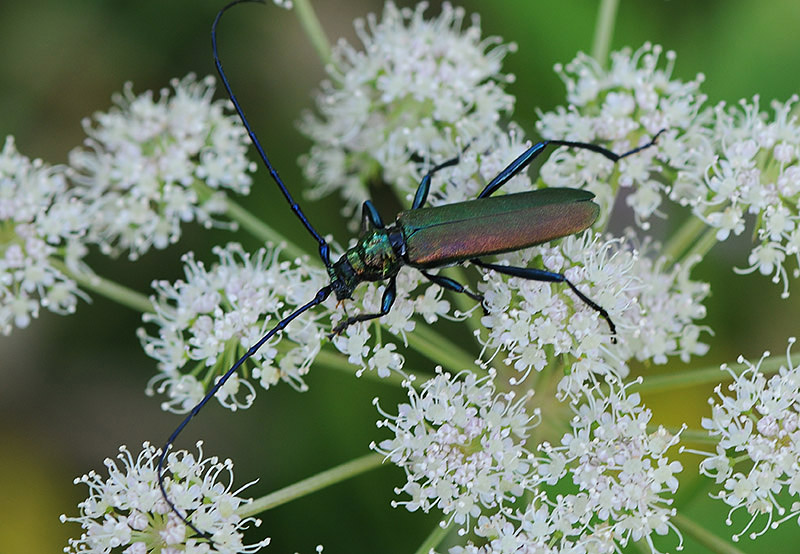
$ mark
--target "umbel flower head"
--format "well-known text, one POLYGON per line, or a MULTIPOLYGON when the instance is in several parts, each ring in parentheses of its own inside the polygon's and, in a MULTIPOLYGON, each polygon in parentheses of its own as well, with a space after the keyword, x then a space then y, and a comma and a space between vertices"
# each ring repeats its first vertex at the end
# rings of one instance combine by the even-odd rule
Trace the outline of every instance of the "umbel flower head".
POLYGON ((306 113, 300 129, 315 142, 302 164, 307 177, 314 184, 313 195, 320 196, 339 189, 350 211, 367 198, 368 186, 373 182, 390 183, 404 193, 411 193, 419 179, 416 159, 439 162, 454 156, 470 141, 477 141, 470 147, 479 153, 484 150, 483 138, 490 140, 501 130, 497 125, 501 114, 509 112, 513 106, 513 97, 503 91, 502 85, 512 78, 500 73, 502 58, 516 46, 503 44, 497 37, 482 38, 477 16, 463 29, 465 10, 445 3, 438 18, 424 19, 427 3, 420 2, 415 9, 399 9, 391 2, 386 2, 381 20, 372 14, 365 20, 356 20, 356 32, 364 47, 360 52, 342 40, 334 49, 333 62, 328 69, 330 80, 324 83, 317 99, 318 116, 306 113))
POLYGON ((716 398, 709 398, 713 416, 703 419, 702 424, 718 445, 715 453, 693 451, 706 457, 700 465, 701 473, 713 479, 721 488, 711 496, 721 500, 731 507, 726 523, 731 526, 738 512, 745 511, 740 517, 745 527, 732 537, 735 541, 747 532, 752 540, 788 520, 796 520, 800 513, 800 366, 793 364, 790 350, 796 339, 790 337, 786 353, 786 364, 781 366, 777 373, 768 377, 760 368, 768 352, 755 364, 740 356, 737 363, 746 365, 742 371, 735 371, 724 364, 720 369, 733 377, 733 383, 727 386, 728 394, 723 393, 722 385, 715 388, 716 398))
POLYGON ((526 490, 533 456, 525 447, 526 438, 539 419, 538 412, 531 416, 525 412, 525 404, 532 392, 517 399, 514 393, 497 394, 491 377, 477 378, 471 371, 453 375, 437 369, 437 375, 424 384, 419 394, 409 385, 409 403, 399 405, 397 417, 381 412, 385 418, 377 425, 389 429, 395 436, 371 447, 407 471, 407 483, 395 492, 410 495, 410 500, 393 502, 393 506, 404 505, 409 511, 439 509, 447 518, 462 527, 462 534, 471 528, 473 520, 486 510, 493 510, 522 496, 526 490))
MULTIPOLYGON (((542 115, 537 127, 544 136, 591 142, 606 141, 622 150, 663 128, 658 148, 645 151, 618 164, 620 185, 633 188, 625 201, 633 208, 640 226, 647 230, 647 219, 657 212, 665 196, 692 209, 695 216, 717 231, 715 237, 720 242, 745 231, 745 217, 750 214, 756 222, 755 243, 743 268, 736 270, 743 273, 758 272, 783 285, 783 297, 788 295, 790 273, 786 266, 788 259, 800 264, 800 230, 797 213, 800 196, 800 127, 796 117, 797 94, 783 102, 771 102, 771 113, 762 111, 758 95, 730 107, 723 102, 713 107, 705 106, 706 96, 700 93, 703 75, 687 83, 672 78, 675 52, 666 52, 666 66, 660 67, 662 48, 648 43, 634 53, 626 49, 611 54, 611 67, 607 70, 583 53, 568 64, 555 66, 566 85, 570 105, 542 115)), ((551 186, 583 187, 597 194, 600 205, 609 209, 616 190, 608 186, 618 181, 608 179, 614 166, 588 152, 563 149, 550 157, 541 170, 544 181, 551 186)), ((800 273, 796 268, 792 274, 796 278, 800 273)))
POLYGON ((625 49, 611 53, 611 68, 605 69, 597 61, 582 53, 566 65, 557 64, 555 69, 566 85, 569 105, 541 115, 536 127, 542 136, 587 142, 605 143, 614 151, 624 151, 639 144, 643 137, 651 137, 662 130, 667 129, 659 138, 658 147, 641 152, 622 161, 615 166, 605 159, 584 151, 561 149, 547 160, 542 169, 543 180, 550 186, 563 186, 585 188, 597 194, 602 214, 609 214, 617 190, 611 187, 617 183, 632 190, 625 200, 633 210, 640 225, 647 230, 646 220, 657 212, 665 195, 671 193, 674 200, 680 200, 684 188, 694 189, 713 158, 710 138, 711 132, 704 124, 710 120, 709 114, 702 109, 706 97, 699 92, 704 76, 699 74, 693 81, 685 82, 671 78, 676 56, 674 52, 666 52, 666 66, 661 67, 662 47, 647 43, 635 52, 625 49), (661 164, 668 166, 670 177, 662 180, 657 177, 665 169, 661 164), (616 169, 621 173, 618 180, 609 178, 616 169))
POLYGON ((68 267, 74 271, 82 269, 81 261, 86 251, 80 241, 89 218, 84 206, 69 193, 62 168, 48 166, 40 160, 31 160, 17 151, 13 137, 8 136, 0 153, 0 332, 7 335, 15 327, 27 327, 32 318, 38 317, 40 307, 59 314, 69 314, 75 311, 78 297, 86 298, 73 280, 65 275, 64 270, 68 267))
MULTIPOLYGON (((158 325, 158 335, 150 335, 142 328, 138 333, 146 353, 157 360, 160 372, 149 384, 148 392, 166 393, 169 399, 163 404, 164 409, 179 412, 187 412, 203 397, 206 388, 285 315, 308 301, 327 281, 325 270, 310 265, 278 261, 280 249, 263 247, 251 256, 238 244, 232 243, 224 247, 213 248, 220 261, 209 269, 191 253, 183 257, 186 278, 173 283, 158 281, 153 284, 157 294, 152 298, 155 313, 144 314, 143 321, 158 325)), ((266 389, 283 379, 299 389, 306 388, 302 376, 306 373, 318 352, 327 329, 319 321, 327 312, 321 306, 278 334, 253 357, 248 364, 254 383, 234 375, 218 393, 217 398, 224 406, 233 409, 249 407, 255 396, 255 385, 266 389)))
POLYGON ((225 115, 226 101, 212 102, 215 80, 210 76, 199 82, 191 74, 183 79, 171 81, 173 91, 162 90, 157 100, 150 91, 135 97, 131 83, 127 84, 123 93, 114 97, 115 107, 108 112, 95 114, 93 120, 83 120, 88 137, 83 148, 76 149, 70 153, 71 178, 76 186, 76 194, 91 207, 93 214, 87 240, 98 244, 105 253, 128 252, 129 258, 134 259, 152 248, 164 248, 180 239, 180 224, 194 220, 206 226, 224 224, 217 217, 226 210, 224 189, 247 195, 251 181, 248 173, 256 166, 246 158, 247 134, 234 116, 225 115))
POLYGON ((574 397, 592 375, 614 375, 620 379, 628 375, 627 360, 651 361, 660 364, 666 363, 668 357, 677 355, 686 361, 692 356, 705 354, 708 348, 699 338, 702 328, 695 322, 705 316, 703 301, 710 289, 707 284, 691 280, 688 274, 694 263, 669 265, 665 259, 655 257, 657 246, 650 242, 639 243, 631 238, 602 240, 588 232, 580 236, 568 236, 558 244, 541 246, 506 256, 512 266, 541 267, 549 271, 563 272, 609 312, 617 327, 618 342, 610 346, 607 322, 575 296, 566 286, 506 277, 490 272, 477 288, 485 294, 487 311, 481 322, 485 330, 476 332, 484 348, 482 357, 486 366, 502 352, 504 364, 513 370, 509 381, 513 386, 524 380, 531 371, 541 371, 560 356, 569 355, 569 361, 563 364, 570 368, 559 385, 559 392, 574 397))
MULTIPOLYGON (((204 554, 213 552, 208 540, 197 536, 168 506, 159 488, 157 466, 162 451, 145 442, 140 453, 134 454, 122 445, 116 460, 106 459, 107 478, 93 471, 75 480, 75 484, 84 483, 89 489, 89 497, 78 504, 80 515, 75 517, 61 516, 61 522, 74 522, 81 525, 83 532, 80 538, 71 540, 64 552, 79 554, 126 554, 169 553, 204 554)), ((233 465, 231 460, 220 461, 215 457, 205 458, 201 442, 197 442, 197 455, 182 450, 169 453, 165 466, 165 490, 177 508, 196 527, 211 536, 214 551, 228 554, 253 553, 269 543, 269 538, 247 546, 242 543, 243 531, 252 525, 259 526, 261 521, 250 517, 242 518, 235 511, 248 501, 238 495, 249 485, 233 490, 233 465)))
MULTIPOLYGON (((798 98, 796 94, 786 102, 772 102, 773 114, 761 112, 758 95, 750 102, 742 100, 737 107, 729 107, 722 103, 713 108, 715 137, 719 142, 715 150, 720 153, 706 172, 694 198, 690 198, 696 215, 717 230, 716 238, 721 241, 744 232, 746 214, 752 214, 756 222, 755 244, 748 257, 748 266, 738 271, 745 273, 757 271, 764 275, 772 275, 773 282, 783 284, 783 297, 788 296, 787 258, 800 264, 800 219, 797 214, 800 203, 800 125, 797 120, 796 109, 798 98)), ((795 268, 794 277, 800 276, 800 272, 795 268)))

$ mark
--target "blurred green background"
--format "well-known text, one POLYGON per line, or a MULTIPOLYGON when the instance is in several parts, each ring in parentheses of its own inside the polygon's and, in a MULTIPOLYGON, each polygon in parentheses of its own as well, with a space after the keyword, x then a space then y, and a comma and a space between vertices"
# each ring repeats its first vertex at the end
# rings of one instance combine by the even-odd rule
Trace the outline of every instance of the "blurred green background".
MULTIPOLYGON (((159 410, 159 399, 142 394, 155 363, 144 355, 133 332, 140 324, 139 315, 98 297, 67 319, 45 312, 29 327, 0 340, 0 552, 57 552, 80 530, 58 522, 59 513, 75 514, 87 488, 72 485, 73 478, 91 469, 102 470, 102 460, 124 443, 135 452, 144 439, 160 444, 179 420, 159 410)), ((130 79, 136 92, 165 87, 172 77, 213 72, 209 36, 210 23, 223 2, 217 0, 109 2, 95 0, 10 2, 0 4, 0 133, 15 135, 19 151, 58 164, 85 138, 79 120, 110 106, 110 97, 130 79)), ((234 459, 238 483, 261 479, 248 493, 258 496, 366 452, 369 441, 384 436, 374 426, 376 414, 369 400, 380 394, 388 407, 401 396, 389 387, 314 370, 306 379, 312 390, 300 395, 284 384, 265 394, 247 413, 233 414, 212 405, 180 439, 184 449, 203 437, 207 452, 234 459)), ((675 75, 687 81, 700 71, 707 76, 703 89, 713 103, 761 94, 763 107, 773 98, 784 100, 800 89, 800 43, 796 35, 800 6, 796 0, 775 0, 771 2, 674 0, 621 2, 612 48, 652 41, 678 53, 675 75)), ((309 145, 293 127, 324 71, 293 15, 273 7, 245 6, 227 17, 221 30, 221 48, 235 90, 285 181, 296 191, 303 185, 296 159, 309 145)), ((400 470, 385 468, 265 514, 260 532, 274 537, 268 552, 310 552, 321 542, 327 552, 412 553, 438 519, 389 507, 393 487, 404 482, 400 470)), ((479 10, 485 35, 499 35, 520 45, 504 67, 518 78, 508 89, 518 98, 514 119, 533 135, 536 108, 549 109, 564 102, 563 86, 551 68, 590 48, 598 3, 590 0, 473 2, 462 2, 470 14, 479 10)), ((740 352, 754 360, 766 349, 782 353, 788 336, 797 334, 798 292, 786 302, 767 278, 733 275, 731 265, 744 265, 747 237, 714 249, 694 275, 713 283, 706 322, 715 331, 710 354, 689 364, 696 368, 734 360, 740 352)), ((193 249, 201 259, 211 260, 210 248, 234 237, 188 225, 181 243, 133 263, 94 256, 90 261, 97 271, 148 294, 150 280, 180 277, 180 254, 193 249)), ((253 212, 313 249, 261 168, 251 196, 241 201, 253 212)), ((383 8, 381 2, 360 0, 315 1, 328 36, 353 39, 352 19, 383 8)), ((647 399, 661 421, 671 424, 705 415, 708 390, 682 393, 680 405, 672 397, 647 399)), ((794 552, 798 530, 790 521, 779 534, 737 545, 746 552, 794 552)), ((347 235, 333 200, 305 208, 319 229, 346 242, 347 235)), ((724 508, 709 509, 704 493, 686 482, 679 494, 695 495, 685 509, 690 515, 711 513, 707 526, 723 529, 724 508)), ((254 250, 258 244, 242 234, 235 237, 254 250)), ((704 551, 689 542, 686 552, 704 551)), ((672 535, 664 548, 675 550, 672 535)), ((439 13, 436 1, 429 13, 439 13)))

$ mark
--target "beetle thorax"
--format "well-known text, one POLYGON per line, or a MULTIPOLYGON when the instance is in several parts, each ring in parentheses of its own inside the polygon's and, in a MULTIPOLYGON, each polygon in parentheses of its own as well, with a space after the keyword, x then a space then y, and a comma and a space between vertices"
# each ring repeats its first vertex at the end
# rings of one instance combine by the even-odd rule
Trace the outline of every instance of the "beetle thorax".
POLYGON ((346 251, 328 270, 338 300, 350 298, 354 289, 362 281, 380 281, 395 276, 405 263, 402 257, 404 249, 404 243, 401 232, 394 226, 386 228, 369 228, 360 236, 356 245, 346 251))

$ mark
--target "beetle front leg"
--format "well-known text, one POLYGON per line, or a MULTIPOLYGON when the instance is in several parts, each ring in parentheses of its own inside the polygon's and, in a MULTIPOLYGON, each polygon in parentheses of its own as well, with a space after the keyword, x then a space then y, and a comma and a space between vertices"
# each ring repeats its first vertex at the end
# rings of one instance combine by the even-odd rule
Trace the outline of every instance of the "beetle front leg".
POLYGON ((423 207, 426 202, 430 187, 432 176, 440 170, 457 164, 460 159, 460 153, 459 155, 433 167, 421 180, 416 192, 414 200, 410 209, 417 209, 423 207))
POLYGON ((526 268, 501 265, 484 262, 478 259, 471 259, 470 262, 482 268, 493 270, 499 273, 511 276, 529 280, 545 282, 557 282, 567 284, 576 296, 586 304, 600 314, 608 323, 612 336, 612 342, 616 343, 616 327, 607 311, 601 306, 582 293, 565 275, 558 273, 535 268, 526 268))
POLYGON ((392 276, 383 294, 381 305, 381 310, 379 313, 367 314, 360 314, 348 318, 337 325, 329 336, 329 338, 340 334, 348 327, 353 324, 378 318, 388 314, 396 298, 396 279, 392 276))

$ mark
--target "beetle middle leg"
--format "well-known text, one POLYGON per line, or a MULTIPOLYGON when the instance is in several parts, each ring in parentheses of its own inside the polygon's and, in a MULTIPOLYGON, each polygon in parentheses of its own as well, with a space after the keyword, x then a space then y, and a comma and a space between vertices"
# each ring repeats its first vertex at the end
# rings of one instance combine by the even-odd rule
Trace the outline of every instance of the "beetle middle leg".
POLYGON ((536 268, 527 268, 494 264, 483 261, 479 259, 471 259, 470 262, 482 268, 493 270, 499 273, 511 276, 529 280, 545 282, 555 282, 567 284, 576 296, 602 316, 608 324, 612 335, 612 342, 616 343, 616 327, 607 311, 580 291, 565 275, 536 268))
POLYGON ((431 274, 423 270, 419 270, 427 279, 443 288, 459 293, 465 294, 474 300, 479 302, 485 314, 489 314, 485 306, 484 301, 485 299, 483 295, 471 291, 466 287, 453 279, 443 276, 431 274))

